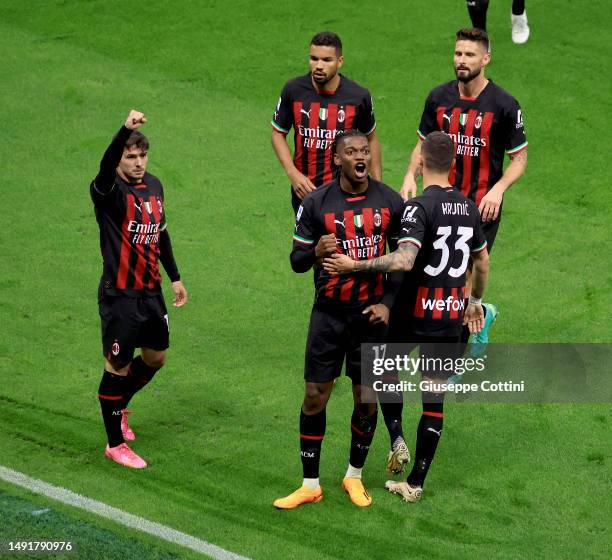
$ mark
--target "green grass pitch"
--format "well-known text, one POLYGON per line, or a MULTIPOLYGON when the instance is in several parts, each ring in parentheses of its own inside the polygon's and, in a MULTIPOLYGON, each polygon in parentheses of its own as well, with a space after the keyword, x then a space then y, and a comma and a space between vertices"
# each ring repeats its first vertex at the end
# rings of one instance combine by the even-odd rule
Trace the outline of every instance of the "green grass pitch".
MULTIPOLYGON (((312 276, 292 274, 288 260, 292 223, 288 182, 271 151, 269 120, 284 81, 307 70, 307 42, 315 32, 331 27, 345 43, 345 74, 373 91, 386 182, 399 189, 426 94, 435 85, 452 78, 453 32, 469 23, 464 0, 429 2, 176 2, 53 2, 4 2, 0 22, 2 137, 0 155, 3 225, 0 237, 0 463, 255 559, 502 558, 608 558, 610 549, 611 405, 456 405, 447 407, 445 431, 421 504, 405 504, 384 490, 387 437, 381 421, 364 475, 375 502, 367 512, 354 507, 338 488, 348 460, 350 388, 346 378, 338 383, 330 404, 321 473, 325 501, 293 512, 276 512, 271 500, 296 488, 301 478, 296 421, 302 394, 303 349, 312 294, 312 276), (101 366, 96 290, 101 268, 97 229, 87 188, 107 143, 132 106, 149 116, 150 168, 165 184, 169 223, 176 256, 191 298, 186 308, 170 312, 172 344, 167 365, 151 386, 134 400, 135 449, 151 462, 146 473, 125 470, 103 459, 104 436, 96 395, 101 366)), ((507 195, 502 225, 493 256, 489 298, 502 310, 493 337, 504 342, 612 342, 612 293, 610 157, 610 15, 608 2, 527 2, 533 37, 522 47, 510 43, 510 2, 491 2, 488 18, 494 57, 487 74, 521 101, 530 145, 528 173, 507 195)), ((137 534, 1 483, 0 490, 0 538, 74 536, 82 558, 114 557, 123 549, 123 558, 196 558, 197 554, 137 534), (26 512, 49 507, 45 521, 26 512)), ((419 410, 414 405, 404 413, 411 446, 419 410)))

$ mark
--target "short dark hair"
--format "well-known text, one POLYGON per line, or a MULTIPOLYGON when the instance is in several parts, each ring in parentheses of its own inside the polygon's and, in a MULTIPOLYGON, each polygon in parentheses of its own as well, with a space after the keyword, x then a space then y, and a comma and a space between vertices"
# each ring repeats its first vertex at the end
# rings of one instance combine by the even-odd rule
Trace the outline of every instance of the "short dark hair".
POLYGON ((482 44, 488 53, 490 49, 490 45, 489 38, 487 32, 481 29, 477 28, 463 28, 456 32, 456 41, 463 40, 478 42, 482 44))
POLYGON ((349 130, 338 131, 336 135, 332 144, 332 157, 337 153, 337 149, 342 142, 349 138, 354 137, 363 137, 367 138, 367 135, 363 132, 359 130, 355 129, 347 129, 349 130))
POLYGON ((311 40, 310 45, 319 46, 330 46, 335 48, 337 56, 342 56, 342 43, 340 37, 336 33, 329 31, 324 31, 316 34, 311 40))
POLYGON ((424 165, 431 171, 444 173, 450 171, 451 166, 455 155, 455 147, 452 138, 446 133, 439 131, 429 133, 421 145, 421 154, 424 159, 424 165))
POLYGON ((144 151, 148 151, 149 147, 149 142, 146 136, 137 130, 133 130, 123 146, 128 149, 134 146, 144 151))

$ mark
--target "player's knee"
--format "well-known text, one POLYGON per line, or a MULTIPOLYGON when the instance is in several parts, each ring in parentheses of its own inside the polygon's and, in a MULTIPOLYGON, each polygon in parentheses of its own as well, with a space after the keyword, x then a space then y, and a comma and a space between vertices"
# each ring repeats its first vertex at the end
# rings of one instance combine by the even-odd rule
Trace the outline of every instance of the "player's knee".
POLYGON ((314 414, 319 412, 325 408, 329 396, 329 392, 324 384, 314 383, 306 383, 303 407, 304 413, 309 414, 314 414))
POLYGON ((377 423, 377 409, 376 404, 364 403, 355 407, 353 414, 352 422, 359 431, 365 434, 373 434, 375 431, 377 423))
POLYGON ((129 358, 118 356, 114 356, 108 356, 105 361, 105 369, 111 373, 118 375, 127 375, 128 369, 131 362, 131 358, 129 358))
POLYGON ((166 359, 166 351, 156 352, 152 351, 142 352, 142 359, 146 365, 152 368, 159 369, 165 365, 166 359))

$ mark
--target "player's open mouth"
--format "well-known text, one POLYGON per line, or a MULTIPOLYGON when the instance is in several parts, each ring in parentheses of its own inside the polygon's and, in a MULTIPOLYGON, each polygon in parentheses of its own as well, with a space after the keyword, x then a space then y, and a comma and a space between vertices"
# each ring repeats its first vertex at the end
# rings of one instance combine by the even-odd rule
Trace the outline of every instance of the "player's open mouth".
POLYGON ((355 166, 355 173, 357 177, 361 177, 365 176, 366 172, 366 164, 364 163, 357 163, 355 166))

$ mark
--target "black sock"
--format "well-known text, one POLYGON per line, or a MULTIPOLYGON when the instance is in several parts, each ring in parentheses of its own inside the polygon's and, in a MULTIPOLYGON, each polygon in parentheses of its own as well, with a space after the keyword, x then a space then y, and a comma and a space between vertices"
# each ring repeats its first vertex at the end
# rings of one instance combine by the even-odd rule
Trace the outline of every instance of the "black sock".
POLYGON ((520 15, 524 13, 525 9, 525 0, 513 0, 512 5, 512 14, 515 15, 520 15))
POLYGON ((122 410, 124 407, 123 393, 127 382, 126 376, 121 376, 105 371, 104 372, 99 388, 98 398, 100 402, 103 419, 107 435, 109 447, 115 447, 125 442, 122 435, 121 428, 122 410))
POLYGON ((351 422, 351 442, 350 457, 349 461, 350 465, 356 468, 362 468, 365 462, 374 434, 377 422, 377 408, 374 408, 373 414, 364 414, 357 408, 355 408, 352 415, 351 422))
POLYGON ((433 460, 440 437, 443 425, 443 407, 444 393, 422 393, 423 405, 423 412, 417 430, 417 439, 414 463, 412 470, 407 478, 407 482, 412 486, 418 486, 423 487, 429 468, 433 460))
MULTIPOLYGON (((403 404, 403 396, 400 390, 396 393, 390 392, 381 392, 378 392, 380 406, 383 416, 390 438, 390 447, 393 448, 393 445, 398 438, 403 438, 402 422, 403 404)), ((397 375, 390 377, 384 377, 382 382, 393 384, 399 383, 399 377, 397 375)))
POLYGON ((135 394, 150 382, 160 368, 154 368, 145 364, 141 356, 139 354, 132 362, 128 371, 128 381, 124 393, 124 409, 135 394))
POLYGON ((486 31, 486 22, 489 0, 467 0, 467 4, 468 10, 472 23, 473 27, 481 29, 486 31))
POLYGON ((318 478, 322 442, 324 437, 326 426, 326 408, 318 413, 311 415, 306 415, 301 409, 300 414, 300 447, 304 478, 318 478))

